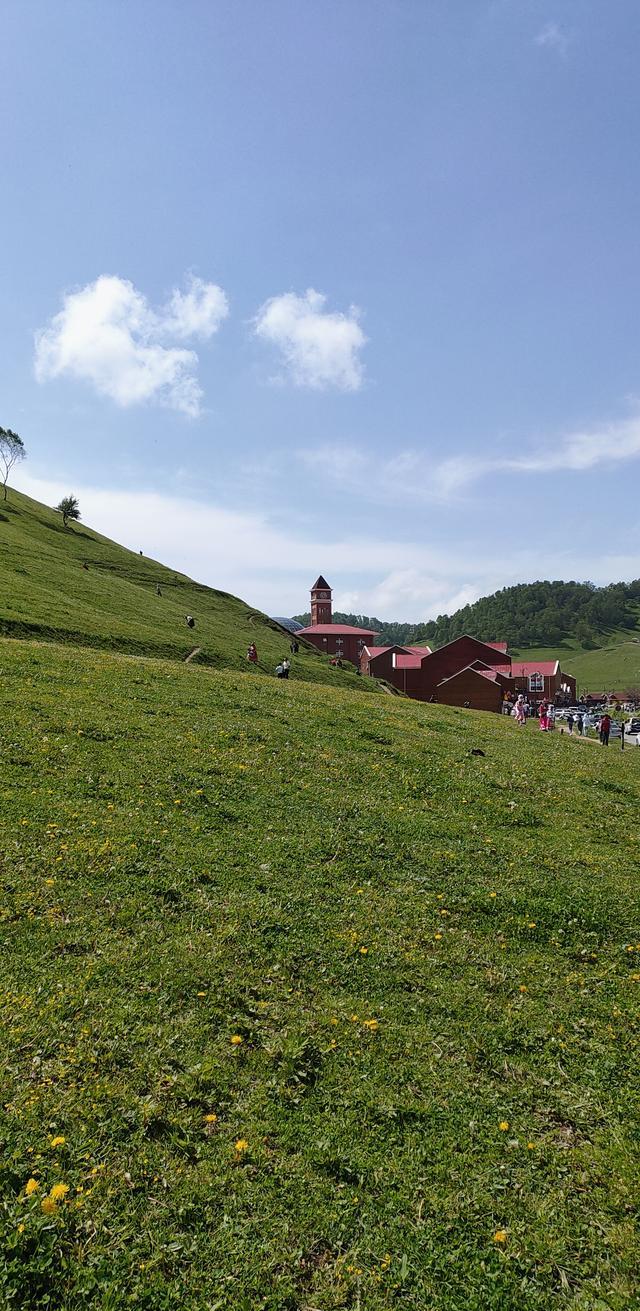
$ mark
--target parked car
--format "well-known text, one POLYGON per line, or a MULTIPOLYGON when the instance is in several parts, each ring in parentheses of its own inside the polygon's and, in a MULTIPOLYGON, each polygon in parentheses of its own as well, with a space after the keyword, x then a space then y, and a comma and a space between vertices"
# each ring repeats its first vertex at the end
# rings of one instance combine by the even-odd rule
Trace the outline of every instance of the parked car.
POLYGON ((634 735, 640 733, 640 717, 631 717, 625 724, 625 736, 634 735))

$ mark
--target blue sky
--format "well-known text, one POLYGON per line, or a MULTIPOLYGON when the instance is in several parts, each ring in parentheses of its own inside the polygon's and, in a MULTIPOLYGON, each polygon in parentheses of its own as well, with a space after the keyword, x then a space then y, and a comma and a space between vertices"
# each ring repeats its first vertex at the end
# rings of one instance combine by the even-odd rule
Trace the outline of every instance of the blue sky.
POLYGON ((109 0, 7 0, 0 14, 0 236, 0 423, 21 433, 30 454, 14 482, 46 502, 73 491, 88 524, 278 615, 305 609, 309 586, 320 571, 333 583, 336 605, 389 619, 425 619, 508 583, 541 577, 610 580, 640 576, 640 298, 639 5, 633 0, 393 0, 109 0))

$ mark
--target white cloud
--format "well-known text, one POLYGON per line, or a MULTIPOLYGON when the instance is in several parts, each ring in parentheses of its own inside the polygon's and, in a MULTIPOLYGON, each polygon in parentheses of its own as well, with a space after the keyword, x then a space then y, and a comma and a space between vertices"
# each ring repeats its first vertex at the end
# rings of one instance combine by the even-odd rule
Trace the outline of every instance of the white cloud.
POLYGON ((568 34, 555 22, 548 22, 535 37, 535 44, 541 47, 551 49, 564 58, 567 54, 571 42, 568 34))
POLYGON ((324 311, 326 297, 310 288, 302 296, 291 292, 271 298, 259 310, 254 322, 254 330, 259 338, 277 347, 281 354, 286 373, 296 386, 315 389, 334 388, 344 391, 357 391, 362 385, 364 372, 359 353, 366 343, 366 338, 358 321, 358 310, 352 306, 347 313, 324 311))
POLYGON ((163 331, 169 336, 185 339, 193 335, 207 340, 216 332, 229 312, 228 299, 223 290, 215 284, 206 282, 191 275, 186 293, 176 288, 173 292, 162 322, 163 331))
POLYGON ((227 297, 219 287, 192 277, 185 293, 175 289, 167 306, 156 312, 131 282, 112 275, 101 275, 92 283, 64 297, 62 310, 36 335, 35 370, 39 383, 65 375, 91 384, 98 393, 124 407, 153 401, 193 417, 199 416, 203 394, 196 375, 198 356, 193 350, 162 343, 168 339, 183 341, 191 336, 211 337, 228 313, 227 297))

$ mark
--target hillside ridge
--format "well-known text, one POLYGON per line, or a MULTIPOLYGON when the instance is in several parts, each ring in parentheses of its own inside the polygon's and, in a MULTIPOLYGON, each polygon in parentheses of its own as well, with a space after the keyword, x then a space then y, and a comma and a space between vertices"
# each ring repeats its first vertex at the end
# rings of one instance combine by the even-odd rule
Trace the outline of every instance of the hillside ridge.
MULTIPOLYGON (((245 652, 254 640, 258 649, 258 669, 270 675, 289 650, 290 634, 249 603, 222 590, 205 585, 146 556, 131 551, 81 523, 64 526, 60 513, 12 489, 0 512, 0 635, 103 649, 182 662, 198 647, 189 664, 240 670, 250 675, 245 652), (193 615, 196 627, 189 629, 185 616, 193 615)), ((293 657, 292 677, 303 681, 328 682, 368 693, 377 692, 379 686, 347 669, 330 668, 325 657, 309 644, 301 641, 299 653, 293 657)))

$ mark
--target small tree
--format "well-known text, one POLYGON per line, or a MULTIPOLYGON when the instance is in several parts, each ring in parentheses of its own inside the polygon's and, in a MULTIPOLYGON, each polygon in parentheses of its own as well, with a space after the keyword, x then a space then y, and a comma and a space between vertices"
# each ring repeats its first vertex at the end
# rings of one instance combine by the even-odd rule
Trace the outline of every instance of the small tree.
POLYGON ((69 520, 77 521, 81 519, 77 498, 70 495, 62 498, 56 509, 62 513, 64 526, 66 526, 69 520))
POLYGON ((7 500, 7 484, 10 471, 15 464, 23 460, 27 456, 23 441, 18 434, 0 427, 0 473, 3 489, 3 500, 7 500))

